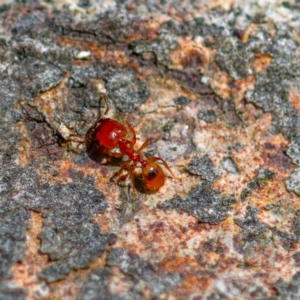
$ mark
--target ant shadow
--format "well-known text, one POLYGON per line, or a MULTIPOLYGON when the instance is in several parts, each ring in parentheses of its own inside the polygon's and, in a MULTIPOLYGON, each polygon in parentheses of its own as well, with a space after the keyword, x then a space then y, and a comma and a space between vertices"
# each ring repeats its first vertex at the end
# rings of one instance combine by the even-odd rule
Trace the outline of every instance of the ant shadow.
POLYGON ((115 157, 105 153, 105 148, 101 146, 98 144, 87 141, 86 140, 85 146, 86 144, 86 152, 89 158, 95 162, 96 162, 102 165, 107 163, 103 163, 104 161, 109 162, 110 165, 115 166, 121 166, 123 163, 123 157, 115 157))
POLYGON ((139 174, 135 174, 133 182, 133 186, 139 193, 144 194, 153 194, 157 192, 159 190, 157 189, 149 189, 146 187, 144 179, 141 173, 137 173, 139 174))

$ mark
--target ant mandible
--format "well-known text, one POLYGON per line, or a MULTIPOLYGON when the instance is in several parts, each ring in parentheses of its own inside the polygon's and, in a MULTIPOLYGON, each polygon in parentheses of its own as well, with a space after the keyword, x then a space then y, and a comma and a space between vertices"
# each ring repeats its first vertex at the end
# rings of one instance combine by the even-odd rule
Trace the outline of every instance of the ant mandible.
MULTIPOLYGON (((139 162, 142 169, 142 174, 145 185, 148 190, 157 190, 165 184, 165 176, 163 170, 156 162, 159 161, 166 167, 173 177, 175 177, 168 165, 164 160, 158 157, 151 157, 147 158, 142 154, 142 150, 146 148, 151 139, 146 140, 138 150, 133 149, 136 143, 136 134, 133 127, 128 122, 126 118, 126 123, 132 135, 132 140, 125 139, 128 133, 128 131, 126 127, 120 123, 110 118, 102 117, 96 123, 87 134, 85 138, 87 147, 91 146, 95 148, 101 153, 98 154, 107 154, 113 157, 117 157, 128 156, 128 160, 121 167, 119 171, 114 174, 112 178, 119 177, 117 182, 120 181, 122 172, 127 170, 127 174, 121 179, 125 180, 130 175, 132 182, 134 179, 134 172, 139 162), (111 151, 117 147, 119 148, 120 153, 111 151)), ((108 113, 109 109, 106 97, 104 97, 106 105, 106 109, 104 113, 104 117, 108 113)))

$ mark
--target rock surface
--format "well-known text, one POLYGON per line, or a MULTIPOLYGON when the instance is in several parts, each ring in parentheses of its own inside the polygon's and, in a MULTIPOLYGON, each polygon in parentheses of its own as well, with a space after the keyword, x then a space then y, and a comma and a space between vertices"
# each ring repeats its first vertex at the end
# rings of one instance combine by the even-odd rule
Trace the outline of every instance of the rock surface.
POLYGON ((238 0, 226 1, 99 1, 17 1, 3 0, 0 9, 0 299, 251 299, 299 299, 300 247, 300 75, 299 45, 300 11, 297 1, 238 0), (110 109, 107 116, 125 124, 126 117, 137 133, 137 148, 148 138, 153 138, 144 152, 146 156, 160 156, 166 160, 175 176, 165 169, 166 182, 158 192, 146 191, 138 168, 132 189, 129 182, 115 183, 109 179, 120 167, 122 161, 113 159, 100 160, 87 151, 82 138, 104 112, 106 96, 110 109))

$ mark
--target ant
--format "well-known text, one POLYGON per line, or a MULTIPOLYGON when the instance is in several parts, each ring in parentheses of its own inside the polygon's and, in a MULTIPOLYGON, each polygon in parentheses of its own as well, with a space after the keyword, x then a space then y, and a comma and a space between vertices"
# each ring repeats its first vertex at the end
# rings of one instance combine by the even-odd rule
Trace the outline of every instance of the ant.
MULTIPOLYGON (((87 148, 92 147, 99 154, 106 154, 113 157, 122 157, 126 155, 128 156, 128 160, 121 167, 119 171, 115 173, 111 179, 118 177, 117 183, 121 180, 121 175, 123 171, 127 171, 126 175, 122 177, 123 181, 130 175, 132 181, 134 181, 134 172, 139 162, 142 169, 142 175, 145 186, 149 190, 157 190, 165 184, 165 176, 162 169, 156 161, 160 161, 166 167, 173 177, 175 177, 168 165, 164 160, 158 157, 151 157, 147 158, 142 154, 142 150, 146 148, 152 139, 146 140, 138 150, 133 149, 136 143, 136 134, 133 127, 129 123, 127 119, 125 120, 128 127, 128 129, 122 124, 110 118, 102 117, 95 124, 87 133, 85 139, 87 148), (125 139, 129 131, 132 135, 132 140, 125 139), (111 151, 117 147, 118 147, 120 152, 111 151)), ((104 97, 106 105, 106 109, 104 113, 104 117, 108 113, 109 109, 106 97, 104 97)))

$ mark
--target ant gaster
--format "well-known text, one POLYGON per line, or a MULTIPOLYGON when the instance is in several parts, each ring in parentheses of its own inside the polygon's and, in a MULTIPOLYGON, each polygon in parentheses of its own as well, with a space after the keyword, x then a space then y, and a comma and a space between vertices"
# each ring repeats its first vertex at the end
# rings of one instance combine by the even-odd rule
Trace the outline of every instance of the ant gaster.
MULTIPOLYGON (((156 161, 161 161, 171 174, 175 177, 168 165, 164 160, 158 157, 150 157, 146 158, 141 151, 146 148, 151 139, 146 140, 138 150, 135 150, 136 139, 136 135, 133 127, 126 121, 128 128, 132 135, 132 139, 126 139, 128 132, 127 128, 120 123, 112 119, 105 117, 101 117, 89 131, 86 136, 86 144, 91 146, 102 154, 107 154, 113 157, 117 157, 128 156, 128 160, 122 165, 119 171, 114 174, 112 178, 118 177, 118 182, 121 180, 121 174, 126 171, 126 175, 122 179, 125 180, 130 175, 132 182, 134 179, 134 172, 139 162, 142 169, 142 175, 145 186, 149 190, 157 190, 165 184, 165 176, 162 169, 156 161), (119 152, 114 152, 115 147, 119 149, 119 152)), ((108 113, 109 107, 105 96, 104 99, 107 107, 105 111, 104 116, 108 113)))

